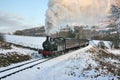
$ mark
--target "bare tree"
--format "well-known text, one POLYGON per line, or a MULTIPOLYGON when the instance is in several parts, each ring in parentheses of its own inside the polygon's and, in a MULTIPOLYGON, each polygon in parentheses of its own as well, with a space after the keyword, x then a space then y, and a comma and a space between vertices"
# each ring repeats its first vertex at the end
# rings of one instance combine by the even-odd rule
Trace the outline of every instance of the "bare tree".
POLYGON ((0 33, 0 41, 4 41, 4 37, 2 33, 0 33))
MULTIPOLYGON (((112 46, 114 46, 114 48, 119 48, 120 40, 120 38, 119 33, 120 35, 119 30, 119 24, 120 20, 119 22, 120 16, 120 7, 116 5, 111 5, 111 15, 109 17, 111 20, 110 27, 113 26, 111 27, 115 28, 116 34, 117 35, 113 36, 112 41, 112 46)), ((116 1, 117 1, 118 0, 116 0, 116 1)), ((118 1, 118 3, 119 3, 119 2, 118 1)))

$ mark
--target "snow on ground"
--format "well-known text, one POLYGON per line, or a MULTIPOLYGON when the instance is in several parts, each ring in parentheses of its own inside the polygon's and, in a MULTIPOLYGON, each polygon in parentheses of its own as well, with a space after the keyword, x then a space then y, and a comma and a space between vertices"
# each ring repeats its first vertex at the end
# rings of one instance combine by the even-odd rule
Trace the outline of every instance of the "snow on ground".
MULTIPOLYGON (((59 69, 63 69, 62 68, 61 66, 63 65, 63 63, 69 59, 70 57, 71 56, 75 54, 75 53, 79 53, 80 50, 76 50, 78 51, 72 52, 69 54, 64 55, 54 59, 47 62, 34 67, 25 71, 21 72, 17 74, 15 75, 17 76, 12 75, 14 76, 9 76, 11 77, 4 79, 6 80, 10 79, 9 80, 15 79, 13 80, 28 80, 26 79, 33 80, 48 80, 48 77, 49 79, 50 80, 52 80, 49 78, 50 73, 49 75, 49 73, 47 75, 47 72, 50 72, 53 71, 53 73, 51 75, 53 75, 60 72, 56 71, 58 72, 55 71, 55 73, 54 70, 57 65, 59 66, 57 70, 59 69), (40 69, 36 69, 39 67, 40 67, 40 69), (31 72, 32 70, 32 74, 30 74, 31 72), (62 65, 61 65, 59 64, 62 64, 62 65), (21 79, 20 77, 21 75, 21 79), (27 76, 24 76, 25 75, 27 76)), ((84 48, 84 50, 90 47, 90 46, 86 48, 84 48)), ((64 70, 60 70, 58 71, 62 71, 64 70)), ((84 51, 82 50, 81 50, 82 52, 84 51)), ((52 77, 54 76, 51 76, 52 77)))
MULTIPOLYGON (((94 46, 94 45, 97 46, 97 44, 101 41, 99 40, 92 40, 91 39, 90 44, 94 46)), ((104 43, 106 47, 111 48, 111 46, 109 45, 113 44, 109 41, 103 41, 103 43, 104 43)))
POLYGON ((42 49, 42 46, 43 40, 44 42, 46 38, 44 37, 37 37, 23 36, 9 35, 5 35, 5 39, 8 43, 9 42, 22 45, 25 46, 31 47, 34 48, 42 49))
POLYGON ((120 55, 120 49, 106 49, 111 53, 116 55, 120 55))
POLYGON ((27 64, 23 66, 19 67, 15 69, 10 70, 6 72, 2 72, 2 74, 0 74, 0 78, 1 77, 5 75, 7 75, 14 72, 22 69, 30 66, 39 62, 42 62, 47 59, 42 59, 38 61, 35 61, 37 62, 27 64))
MULTIPOLYGON (((95 57, 93 53, 88 52, 88 50, 92 48, 93 46, 98 44, 99 42, 99 40, 92 40, 94 41, 90 41, 90 45, 84 48, 74 51, 69 52, 69 53, 58 57, 41 64, 26 70, 15 74, 6 78, 2 79, 3 80, 38 80, 119 80, 118 77, 120 77, 120 76, 113 75, 112 73, 108 73, 108 71, 107 71, 105 66, 104 68, 106 69, 99 68, 100 64, 98 61, 95 61, 95 57)), ((35 48, 41 48, 42 50, 42 42, 46 39, 42 37, 28 37, 22 36, 6 35, 6 41, 17 44, 20 44, 24 46, 29 46, 35 48)), ((0 50, 1 53, 3 51, 5 53, 8 51, 8 52, 16 50, 15 51, 21 52, 25 54, 28 53, 32 55, 32 53, 37 53, 31 50, 27 50, 22 48, 19 48, 12 46, 12 48, 11 50, 0 50)), ((110 45, 111 43, 107 41, 104 41, 105 45, 108 47, 108 51, 109 51, 114 54, 119 53, 120 50, 112 50, 110 49, 110 45)), ((118 67, 120 66, 118 60, 119 59, 113 59, 109 58, 107 59, 106 57, 105 62, 106 62, 118 63, 118 67)))
MULTIPOLYGON (((46 62, 38 65, 30 69, 28 69, 24 71, 17 73, 16 74, 6 78, 2 79, 3 80, 14 80, 12 79, 17 80, 119 80, 120 78, 120 76, 114 75, 111 73, 109 73, 107 72, 106 67, 104 67, 105 69, 99 68, 100 65, 99 62, 94 60, 94 58, 93 53, 88 52, 89 49, 92 48, 93 45, 90 45, 86 47, 78 50, 69 52, 69 53, 53 59, 46 62)), ((109 61, 112 59, 108 59, 109 61)), ((116 62, 118 62, 117 60, 116 62)))

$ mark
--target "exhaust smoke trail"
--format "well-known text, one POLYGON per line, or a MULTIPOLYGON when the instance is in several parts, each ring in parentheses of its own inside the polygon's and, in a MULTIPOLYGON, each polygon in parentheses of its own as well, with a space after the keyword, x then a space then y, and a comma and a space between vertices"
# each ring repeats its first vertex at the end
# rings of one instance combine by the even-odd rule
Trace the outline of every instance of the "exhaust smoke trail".
POLYGON ((103 20, 107 15, 108 13, 108 11, 110 7, 110 0, 50 0, 48 6, 48 10, 46 11, 46 15, 45 26, 46 32, 49 36, 52 32, 53 33, 60 30, 60 29, 65 27, 67 25, 73 26, 76 25, 87 25, 91 26, 96 24, 103 20))

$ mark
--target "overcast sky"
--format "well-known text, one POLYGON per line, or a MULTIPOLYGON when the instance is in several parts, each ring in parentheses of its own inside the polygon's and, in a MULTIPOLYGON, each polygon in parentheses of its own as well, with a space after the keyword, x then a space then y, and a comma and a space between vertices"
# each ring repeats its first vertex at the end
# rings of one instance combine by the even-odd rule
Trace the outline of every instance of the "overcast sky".
POLYGON ((32 28, 37 26, 44 25, 45 21, 45 13, 47 9, 48 1, 49 0, 0 0, 0 32, 14 32, 16 30, 20 30, 28 28, 32 28))

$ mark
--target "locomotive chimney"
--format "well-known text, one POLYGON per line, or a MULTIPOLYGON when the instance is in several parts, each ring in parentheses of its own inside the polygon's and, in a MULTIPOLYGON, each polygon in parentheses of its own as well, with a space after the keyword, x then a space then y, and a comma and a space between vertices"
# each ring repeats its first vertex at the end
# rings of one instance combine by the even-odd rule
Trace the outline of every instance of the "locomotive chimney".
POLYGON ((49 41, 49 36, 46 36, 46 40, 49 41))

